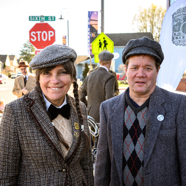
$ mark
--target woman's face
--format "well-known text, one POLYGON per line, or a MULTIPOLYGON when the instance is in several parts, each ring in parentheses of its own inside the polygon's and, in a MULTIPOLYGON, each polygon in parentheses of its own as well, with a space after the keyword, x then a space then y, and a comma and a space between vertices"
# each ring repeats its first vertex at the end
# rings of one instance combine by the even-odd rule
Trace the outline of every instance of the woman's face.
POLYGON ((57 107, 61 105, 63 103, 65 96, 67 93, 70 87, 73 80, 70 75, 71 74, 67 74, 66 70, 64 69, 63 65, 58 65, 60 66, 57 66, 53 69, 47 72, 43 72, 40 76, 39 81, 41 89, 47 100, 57 107))

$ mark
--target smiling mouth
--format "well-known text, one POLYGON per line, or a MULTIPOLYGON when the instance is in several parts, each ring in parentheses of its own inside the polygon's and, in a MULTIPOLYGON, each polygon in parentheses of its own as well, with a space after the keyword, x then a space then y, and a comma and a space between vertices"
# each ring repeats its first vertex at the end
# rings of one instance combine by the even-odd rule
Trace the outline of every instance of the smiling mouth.
POLYGON ((62 88, 60 87, 54 88, 50 87, 50 89, 54 90, 58 90, 62 88))

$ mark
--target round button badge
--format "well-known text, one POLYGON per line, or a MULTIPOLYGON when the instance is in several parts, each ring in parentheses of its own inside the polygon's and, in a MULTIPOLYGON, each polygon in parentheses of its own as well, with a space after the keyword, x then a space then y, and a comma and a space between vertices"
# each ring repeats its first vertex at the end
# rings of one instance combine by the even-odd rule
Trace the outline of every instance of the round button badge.
POLYGON ((164 120, 164 116, 162 115, 158 115, 157 117, 158 121, 163 121, 164 120))

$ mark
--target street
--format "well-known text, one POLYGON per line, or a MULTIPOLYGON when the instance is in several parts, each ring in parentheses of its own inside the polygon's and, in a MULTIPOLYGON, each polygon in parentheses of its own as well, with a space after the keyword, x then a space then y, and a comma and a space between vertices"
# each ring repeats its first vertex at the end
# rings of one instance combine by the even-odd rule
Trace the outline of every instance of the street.
POLYGON ((14 80, 16 79, 12 79, 8 78, 7 81, 7 83, 5 84, 0 84, 0 98, 4 103, 5 104, 6 104, 16 99, 18 97, 14 95, 13 95, 12 91, 14 83, 14 80))

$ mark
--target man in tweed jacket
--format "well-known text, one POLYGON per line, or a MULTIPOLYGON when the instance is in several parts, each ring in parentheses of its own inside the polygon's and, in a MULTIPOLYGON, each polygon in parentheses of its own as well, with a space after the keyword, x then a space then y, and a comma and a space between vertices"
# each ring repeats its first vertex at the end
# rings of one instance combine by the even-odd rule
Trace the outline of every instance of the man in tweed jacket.
POLYGON ((129 88, 123 93, 102 103, 100 109, 100 131, 95 171, 95 186, 139 186, 185 186, 186 184, 186 96, 173 93, 160 88, 156 86, 156 80, 160 66, 164 58, 161 46, 155 41, 151 40, 146 37, 129 41, 125 47, 122 54, 122 59, 125 66, 129 88))
POLYGON ((106 51, 102 51, 99 55, 99 60, 100 65, 98 69, 90 73, 85 79, 82 85, 79 90, 80 100, 86 104, 87 106, 88 115, 92 116, 95 120, 95 121, 99 123, 99 108, 101 103, 106 100, 114 96, 115 88, 115 76, 111 73, 109 71, 111 65, 111 61, 114 56, 113 55, 113 54, 108 51, 104 50, 106 51), (86 96, 88 97, 86 100, 86 96))
POLYGON ((22 75, 16 78, 14 82, 14 86, 12 92, 13 94, 17 96, 17 98, 19 98, 28 93, 32 91, 30 90, 33 90, 35 86, 35 77, 31 75, 28 75, 27 70, 28 65, 23 61, 21 62, 20 62, 18 67, 20 68, 22 75))

